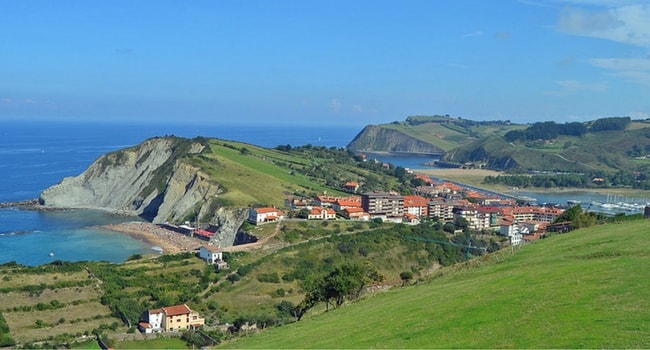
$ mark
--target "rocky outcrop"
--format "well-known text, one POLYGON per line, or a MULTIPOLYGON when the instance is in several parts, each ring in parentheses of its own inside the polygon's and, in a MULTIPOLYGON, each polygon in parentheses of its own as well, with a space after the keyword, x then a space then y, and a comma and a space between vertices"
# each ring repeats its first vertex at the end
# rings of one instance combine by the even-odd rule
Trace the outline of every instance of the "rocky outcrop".
POLYGON ((368 125, 346 146, 353 151, 382 152, 396 152, 417 153, 440 154, 444 154, 444 150, 437 146, 418 139, 394 129, 383 127, 379 125, 368 125))
POLYGON ((224 190, 218 183, 211 181, 210 176, 188 160, 188 156, 202 153, 206 146, 203 139, 192 140, 174 137, 151 138, 137 146, 104 155, 99 158, 84 172, 80 176, 66 178, 60 183, 45 190, 39 198, 40 205, 45 208, 82 208, 104 210, 130 215, 140 216, 154 223, 173 222, 198 219, 216 223, 218 231, 214 238, 223 246, 233 245, 239 228, 247 216, 249 210, 219 208, 218 197, 224 190))

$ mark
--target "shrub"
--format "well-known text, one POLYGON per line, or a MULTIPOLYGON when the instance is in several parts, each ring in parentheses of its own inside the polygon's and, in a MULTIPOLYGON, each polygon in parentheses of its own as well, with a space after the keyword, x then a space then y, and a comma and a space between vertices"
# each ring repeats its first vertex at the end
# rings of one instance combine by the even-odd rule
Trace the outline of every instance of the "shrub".
POLYGON ((276 271, 272 273, 266 273, 258 275, 257 279, 261 282, 270 283, 280 283, 280 278, 276 271))

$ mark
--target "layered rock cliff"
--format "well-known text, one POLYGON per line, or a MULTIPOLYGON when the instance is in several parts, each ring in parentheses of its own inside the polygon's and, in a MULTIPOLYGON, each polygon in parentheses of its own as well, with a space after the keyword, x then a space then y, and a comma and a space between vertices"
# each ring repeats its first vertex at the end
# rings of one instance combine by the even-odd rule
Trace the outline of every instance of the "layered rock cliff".
POLYGON ((104 210, 142 217, 154 223, 175 222, 198 218, 216 222, 217 234, 215 238, 223 246, 233 245, 239 228, 247 216, 247 209, 235 208, 219 208, 217 200, 223 189, 219 184, 211 181, 209 176, 186 159, 188 155, 195 155, 204 151, 206 145, 203 139, 186 139, 174 137, 151 138, 137 146, 104 155, 97 159, 88 169, 78 176, 66 178, 60 183, 47 189, 41 194, 39 201, 42 206, 61 208, 83 208, 104 210))
POLYGON ((355 151, 396 152, 421 153, 440 154, 444 154, 444 150, 437 146, 427 142, 423 141, 394 129, 383 127, 379 125, 368 125, 348 144, 348 148, 355 151))

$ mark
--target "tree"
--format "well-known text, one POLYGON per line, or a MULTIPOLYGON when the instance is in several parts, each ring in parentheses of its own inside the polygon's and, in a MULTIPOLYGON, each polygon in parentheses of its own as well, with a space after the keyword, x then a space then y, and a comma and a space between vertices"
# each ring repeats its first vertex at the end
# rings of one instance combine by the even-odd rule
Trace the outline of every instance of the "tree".
POLYGON ((336 268, 326 276, 307 283, 304 288, 307 292, 304 300, 298 305, 296 313, 298 321, 307 311, 320 302, 325 302, 328 312, 330 303, 332 303, 337 307, 342 305, 346 299, 351 300, 358 298, 367 280, 374 279, 379 279, 382 277, 368 266, 361 265, 353 263, 347 263, 336 268))
POLYGON ((400 277, 402 281, 402 286, 405 286, 406 283, 413 278, 413 273, 409 271, 404 271, 400 273, 400 277))

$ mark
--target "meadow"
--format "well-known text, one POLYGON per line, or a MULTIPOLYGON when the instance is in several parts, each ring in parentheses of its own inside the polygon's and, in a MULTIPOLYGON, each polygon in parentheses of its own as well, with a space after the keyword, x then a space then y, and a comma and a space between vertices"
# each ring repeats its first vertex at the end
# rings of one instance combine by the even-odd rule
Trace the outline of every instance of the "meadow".
POLYGON ((647 239, 648 221, 640 220, 631 223, 603 225, 554 236, 523 247, 514 254, 506 250, 472 261, 473 268, 454 267, 442 270, 429 282, 403 288, 394 288, 330 312, 312 315, 297 323, 269 330, 222 344, 223 348, 648 348, 650 344, 650 320, 647 313, 650 304, 650 243, 647 239))

